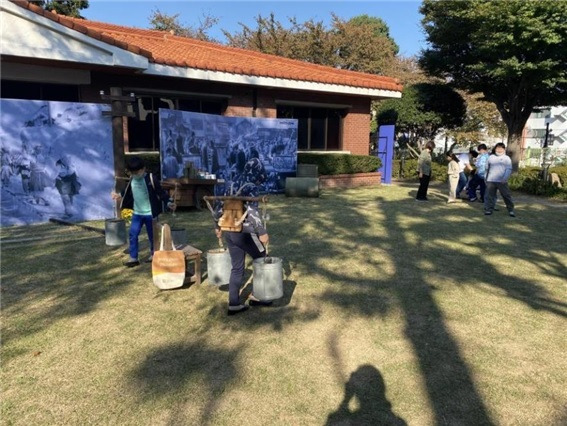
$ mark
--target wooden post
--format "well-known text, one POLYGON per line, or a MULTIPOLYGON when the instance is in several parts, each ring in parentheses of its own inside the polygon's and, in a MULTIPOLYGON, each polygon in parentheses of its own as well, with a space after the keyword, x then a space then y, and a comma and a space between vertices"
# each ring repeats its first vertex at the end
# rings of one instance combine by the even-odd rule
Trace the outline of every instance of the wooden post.
MULTIPOLYGON (((112 114, 112 127, 113 143, 114 169, 115 177, 120 177, 124 175, 125 171, 124 137, 123 124, 123 117, 120 113, 124 110, 122 100, 111 100, 112 114)), ((122 96, 122 90, 118 87, 110 87, 110 96, 118 98, 122 96)), ((120 193, 125 186, 125 182, 117 178, 115 191, 120 193)), ((115 204, 115 208, 116 218, 121 218, 120 203, 118 200, 115 204)))

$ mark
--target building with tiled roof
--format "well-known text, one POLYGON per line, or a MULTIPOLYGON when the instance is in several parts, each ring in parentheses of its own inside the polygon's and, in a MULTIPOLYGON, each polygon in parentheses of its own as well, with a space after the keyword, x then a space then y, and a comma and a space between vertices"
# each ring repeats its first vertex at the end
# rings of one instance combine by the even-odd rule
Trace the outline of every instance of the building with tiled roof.
POLYGON ((372 100, 401 97, 402 85, 394 78, 343 70, 172 35, 167 32, 127 27, 61 16, 24 1, 2 1, 0 5, 1 18, 2 98, 92 102, 103 102, 100 92, 110 93, 110 88, 118 88, 125 94, 133 93, 140 113, 138 119, 124 118, 126 151, 158 150, 159 146, 158 108, 168 108, 234 116, 298 118, 299 122, 299 149, 314 151, 345 151, 358 154, 369 154, 370 104, 372 100))

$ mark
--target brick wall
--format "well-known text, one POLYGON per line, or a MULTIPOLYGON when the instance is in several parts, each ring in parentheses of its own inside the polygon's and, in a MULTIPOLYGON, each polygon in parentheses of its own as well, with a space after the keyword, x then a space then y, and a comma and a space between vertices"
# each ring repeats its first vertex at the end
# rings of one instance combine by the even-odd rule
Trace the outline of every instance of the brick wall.
POLYGON ((343 150, 347 151, 351 151, 352 154, 365 155, 369 154, 370 115, 370 99, 357 101, 355 98, 350 101, 354 101, 351 109, 343 120, 343 150))
POLYGON ((349 188, 363 186, 376 186, 381 184, 382 177, 381 172, 371 172, 369 173, 348 174, 334 175, 325 175, 319 176, 319 184, 320 188, 349 188))

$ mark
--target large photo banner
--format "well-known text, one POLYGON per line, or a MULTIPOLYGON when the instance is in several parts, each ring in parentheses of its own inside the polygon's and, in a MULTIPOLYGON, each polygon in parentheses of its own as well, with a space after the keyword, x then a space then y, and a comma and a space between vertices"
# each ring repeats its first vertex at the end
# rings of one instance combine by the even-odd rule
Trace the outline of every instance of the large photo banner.
POLYGON ((160 127, 161 171, 162 179, 184 177, 188 165, 194 170, 203 171, 225 182, 215 186, 215 194, 236 193, 244 184, 252 182, 258 184, 262 193, 273 193, 285 191, 285 177, 295 176, 297 165, 297 119, 274 119, 264 118, 230 117, 165 109, 160 109, 160 127))
POLYGON ((114 204, 109 195, 114 185, 114 161, 113 157, 111 119, 101 113, 109 109, 108 105, 42 101, 1 99, 0 104, 1 111, 0 126, 1 168, 1 226, 20 225, 47 222, 51 217, 73 222, 114 217, 114 204))

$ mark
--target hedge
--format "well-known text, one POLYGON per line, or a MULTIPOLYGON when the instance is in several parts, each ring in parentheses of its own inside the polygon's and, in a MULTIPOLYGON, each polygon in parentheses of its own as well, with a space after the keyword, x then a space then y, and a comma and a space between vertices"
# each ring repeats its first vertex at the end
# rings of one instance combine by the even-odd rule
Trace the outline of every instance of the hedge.
MULTIPOLYGON (((395 179, 418 179, 417 167, 418 159, 406 159, 404 162, 403 175, 404 176, 400 177, 401 160, 394 160, 392 176, 395 179)), ((432 162, 432 173, 431 180, 435 181, 446 182, 448 177, 447 172, 447 165, 443 165, 436 162, 432 162)))
POLYGON ((314 164, 318 166, 318 171, 320 175, 326 175, 349 174, 375 172, 381 166, 381 162, 380 158, 368 155, 338 154, 328 154, 298 153, 298 163, 303 164, 314 164))
POLYGON ((526 167, 521 169, 510 177, 509 181, 509 185, 511 189, 535 195, 540 195, 559 200, 567 201, 567 166, 562 166, 560 167, 554 167, 549 169, 549 173, 557 173, 561 181, 563 188, 552 185, 549 181, 545 182, 541 178, 541 168, 537 167, 526 167))

